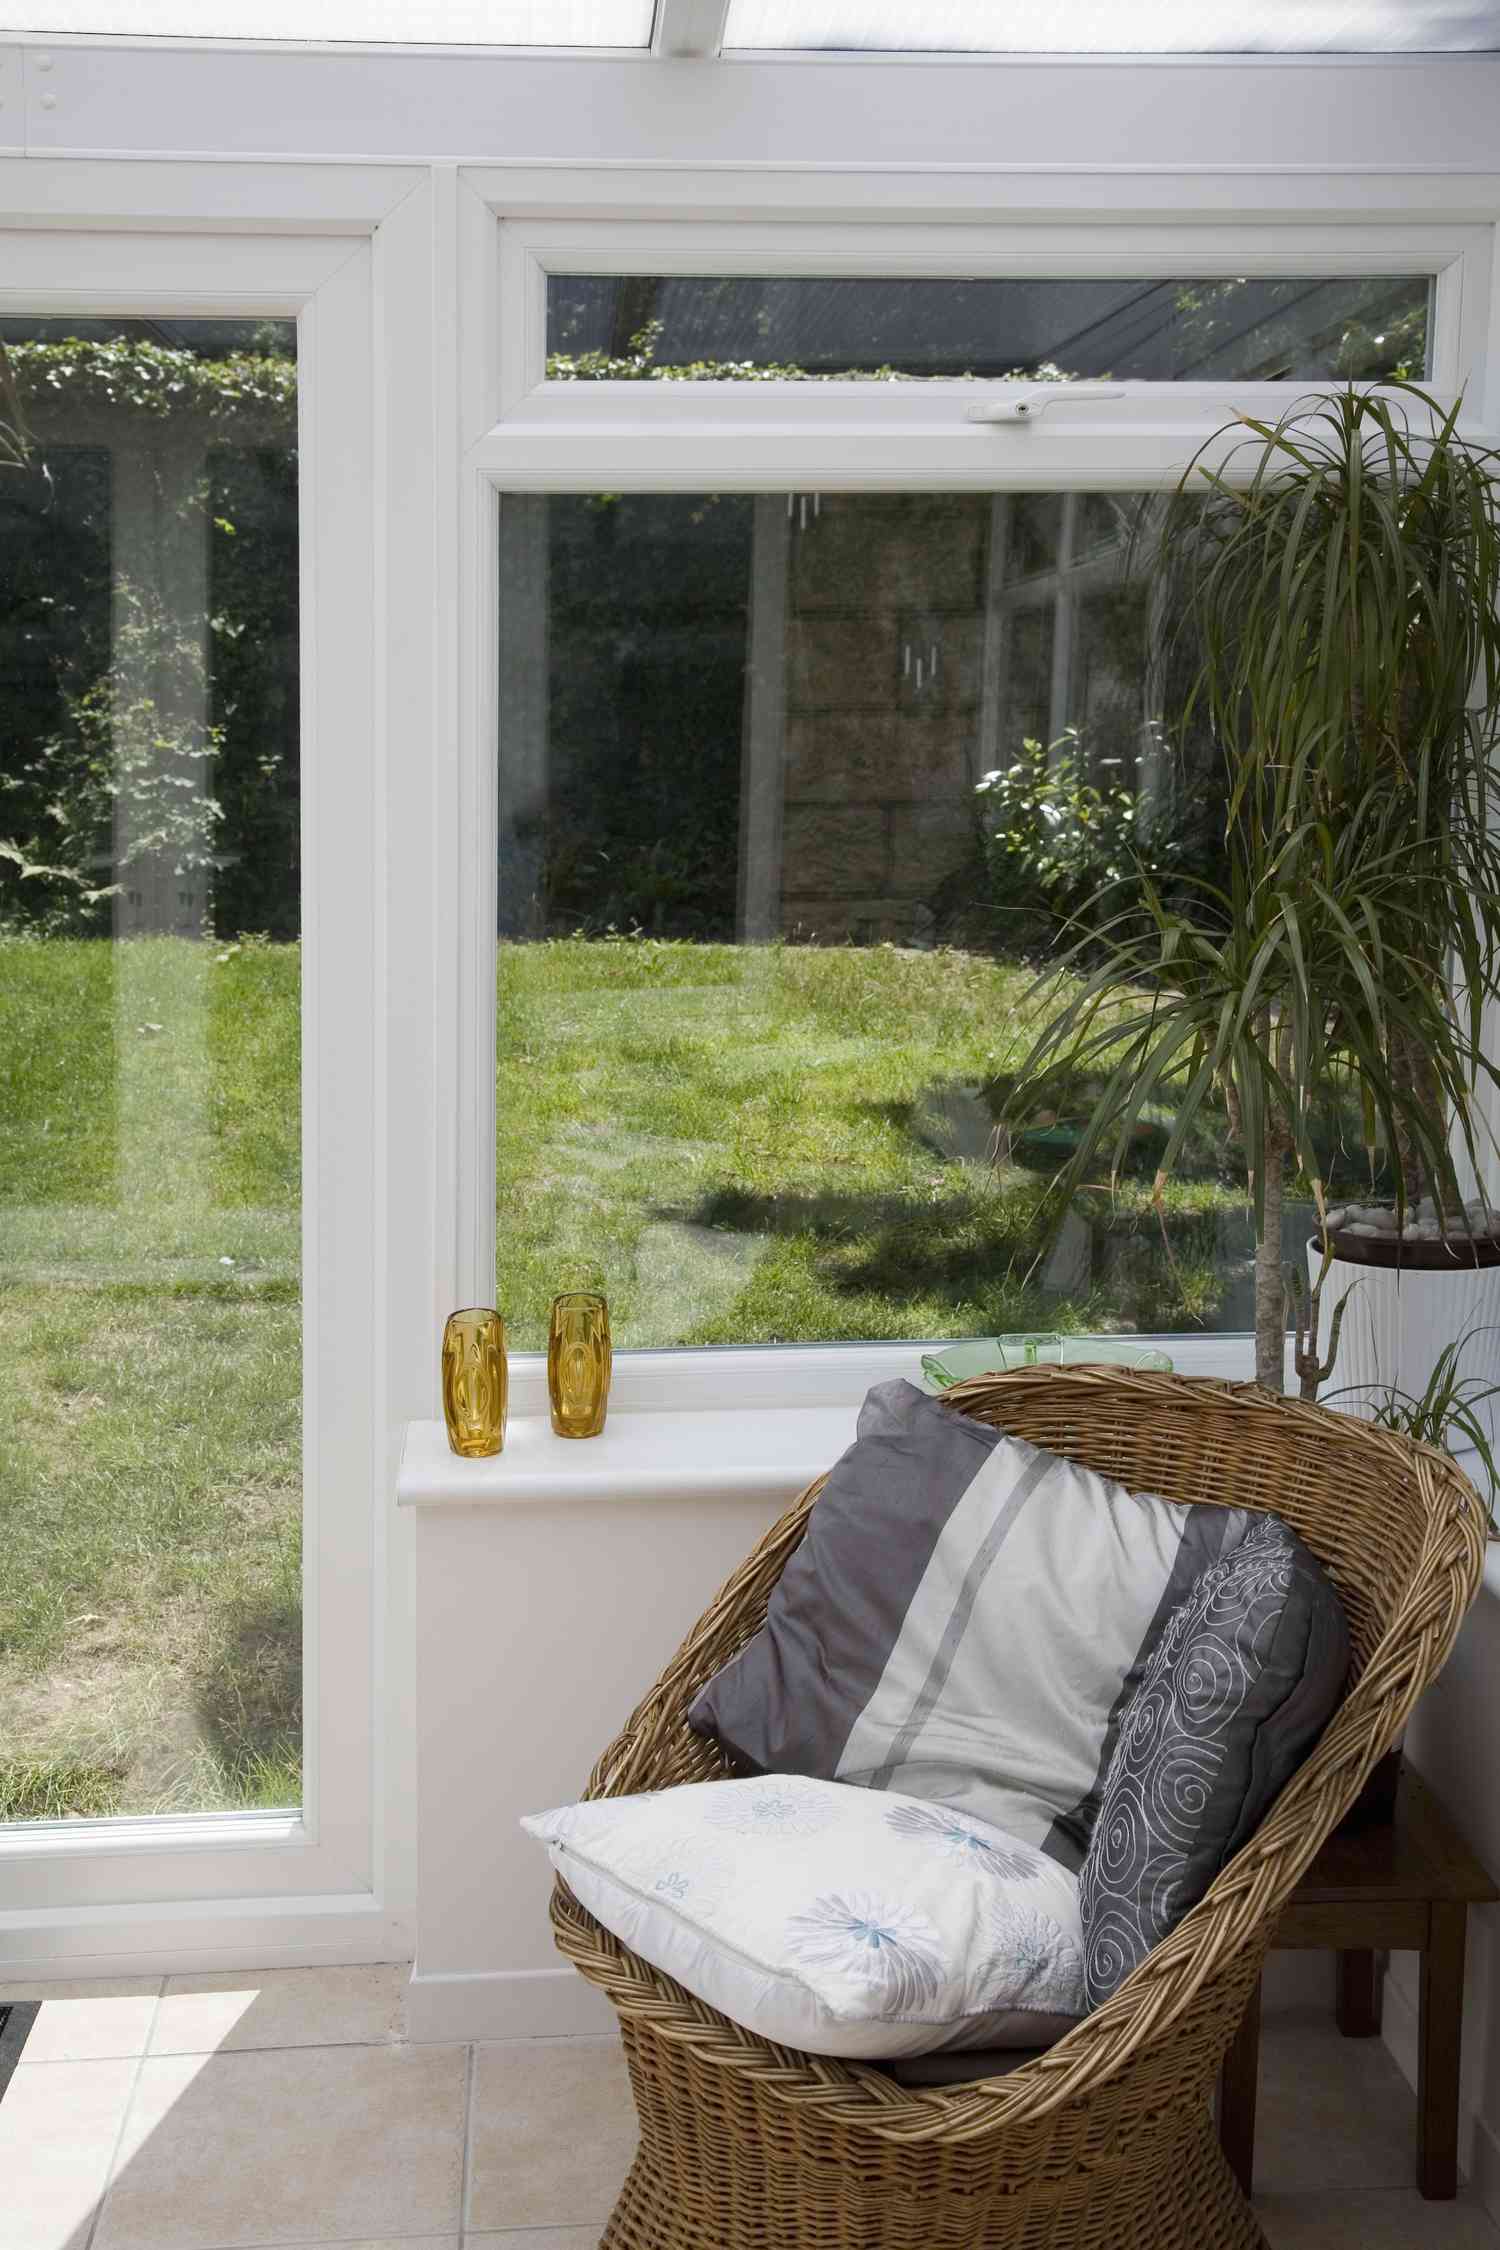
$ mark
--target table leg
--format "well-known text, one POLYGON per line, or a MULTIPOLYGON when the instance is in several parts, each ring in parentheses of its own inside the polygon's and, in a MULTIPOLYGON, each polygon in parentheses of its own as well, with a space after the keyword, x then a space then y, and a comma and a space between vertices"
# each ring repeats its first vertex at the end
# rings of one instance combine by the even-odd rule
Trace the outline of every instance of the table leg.
POLYGON ((1254 2148, 1257 2104, 1261 2003, 1261 1988, 1258 1980, 1222 2066, 1219 2093, 1219 2137, 1224 2156, 1247 2198, 1252 2192, 1254 2148))
POLYGON ((1421 1957, 1418 2101, 1418 2187, 1425 2200, 1447 2200, 1456 2197, 1458 2113, 1467 1908, 1462 1902, 1433 1901, 1430 1906, 1429 1941, 1421 1957))
POLYGON ((1336 2016, 1339 2030, 1346 2038, 1376 2037, 1380 2030, 1380 1999, 1375 1951, 1368 1949, 1340 1949, 1337 1954, 1336 2016))

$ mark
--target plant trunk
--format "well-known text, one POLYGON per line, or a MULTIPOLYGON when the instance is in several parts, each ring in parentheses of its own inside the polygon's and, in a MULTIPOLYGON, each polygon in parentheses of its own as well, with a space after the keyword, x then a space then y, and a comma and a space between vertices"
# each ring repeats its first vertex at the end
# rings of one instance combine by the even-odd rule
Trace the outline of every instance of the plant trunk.
MULTIPOLYGON (((1394 1035, 1391 1042, 1393 1074, 1408 1098, 1433 1124, 1434 1133, 1443 1113, 1441 1090, 1428 1053, 1419 1045, 1400 1035, 1394 1035)), ((1440 1183, 1432 1177, 1431 1164, 1424 1156, 1417 1136, 1408 1120, 1397 1118, 1395 1157, 1402 1177, 1404 1198, 1408 1208, 1414 1208, 1430 1187, 1436 1192, 1440 1183)))
POLYGON ((1268 1123, 1263 1150, 1262 1225, 1255 1255, 1255 1383, 1279 1395, 1285 1389, 1285 1284, 1282 1259, 1282 1214, 1285 1150, 1280 1134, 1268 1123))

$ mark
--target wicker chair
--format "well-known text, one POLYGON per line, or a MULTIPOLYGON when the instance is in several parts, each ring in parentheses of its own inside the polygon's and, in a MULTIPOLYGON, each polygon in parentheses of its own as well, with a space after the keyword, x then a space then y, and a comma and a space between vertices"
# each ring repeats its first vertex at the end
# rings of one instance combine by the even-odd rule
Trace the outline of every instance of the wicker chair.
MULTIPOLYGON (((770 2044, 726 2019, 630 1953, 557 1884, 552 1914, 559 1948, 617 2007, 640 2120, 641 2147, 603 2239, 605 2250, 1158 2250, 1266 2250, 1264 2235, 1217 2147, 1210 2106, 1221 2062, 1257 1979, 1283 1902, 1443 1663, 1480 1580, 1487 1523, 1475 1490, 1447 1457, 1372 1426, 1242 1386, 1082 1367, 1038 1369, 970 1381, 949 1394, 954 1406, 1141 1489, 1178 1499, 1273 1510, 1293 1525, 1330 1567, 1346 1606, 1356 1653, 1353 1684, 1315 1752, 1208 1894, 1109 2000, 1052 2048, 1001 2079, 908 2091, 877 2067, 813 2057, 770 2044)), ((818 1480, 730 1581, 591 1777, 591 1795, 619 1794, 726 1776, 723 1755, 688 1729, 684 1714, 697 1691, 755 1631, 822 1486, 818 1480)))

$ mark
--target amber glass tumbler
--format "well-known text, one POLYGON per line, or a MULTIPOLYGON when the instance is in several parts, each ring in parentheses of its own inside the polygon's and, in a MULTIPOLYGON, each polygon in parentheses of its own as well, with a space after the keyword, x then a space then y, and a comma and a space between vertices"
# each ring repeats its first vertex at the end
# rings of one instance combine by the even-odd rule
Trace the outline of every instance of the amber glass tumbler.
POLYGON ((490 1308, 468 1308, 451 1313, 445 1326, 442 1355, 442 1386, 445 1419, 452 1451, 466 1459, 497 1455, 504 1447, 507 1414, 508 1378, 504 1324, 499 1312, 490 1308))
POLYGON ((576 1290, 554 1298, 549 1331, 548 1372, 552 1427, 557 1435, 567 1438, 587 1438, 599 1434, 604 1427, 612 1368, 612 1351, 608 1307, 603 1295, 576 1290))

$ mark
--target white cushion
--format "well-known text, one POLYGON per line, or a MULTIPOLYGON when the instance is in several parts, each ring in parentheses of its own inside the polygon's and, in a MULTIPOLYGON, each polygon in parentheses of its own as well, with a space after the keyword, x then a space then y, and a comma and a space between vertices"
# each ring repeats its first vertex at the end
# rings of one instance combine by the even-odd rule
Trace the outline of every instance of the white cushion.
POLYGON ((810 2052, 849 2057, 901 2057, 955 2048, 1042 2045, 1062 2034, 1085 2010, 1077 1877, 1041 1852, 981 1820, 906 1796, 798 1776, 770 1775, 587 1802, 527 1818, 521 1825, 548 1845, 552 1861, 580 1902, 632 1950, 727 2016, 768 2039, 810 2052))

